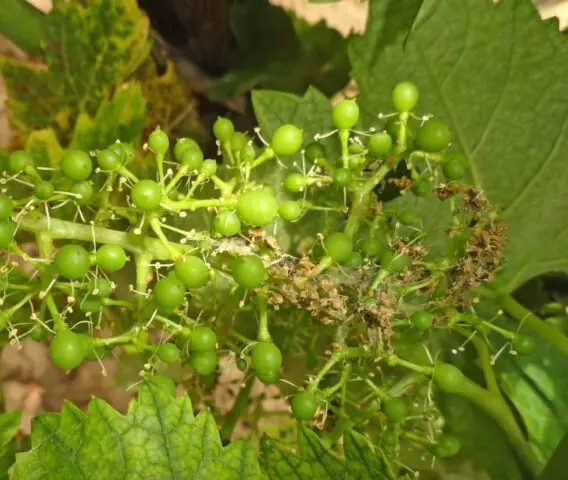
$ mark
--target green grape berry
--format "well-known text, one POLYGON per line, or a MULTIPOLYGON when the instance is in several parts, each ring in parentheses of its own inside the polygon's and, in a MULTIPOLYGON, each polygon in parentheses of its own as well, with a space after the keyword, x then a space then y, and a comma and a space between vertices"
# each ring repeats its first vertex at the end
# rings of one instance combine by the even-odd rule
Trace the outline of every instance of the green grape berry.
POLYGON ((110 281, 103 277, 96 277, 90 281, 89 286, 90 291, 93 295, 97 295, 104 298, 110 296, 113 290, 112 285, 110 281))
POLYGON ((92 361, 98 361, 103 359, 107 357, 111 350, 111 348, 103 345, 92 346, 91 344, 91 348, 87 348, 87 352, 85 356, 85 360, 92 361))
POLYGON ((344 99, 335 105, 332 110, 332 122, 335 127, 340 130, 351 129, 357 124, 360 115, 359 108, 356 101, 351 99, 344 99))
POLYGON ((237 368, 242 372, 246 372, 248 368, 248 363, 246 359, 239 356, 238 355, 235 361, 237 368))
POLYGON ((259 342, 252 348, 251 357, 251 363, 252 367, 255 371, 257 378, 267 385, 273 383, 279 378, 279 373, 282 363, 282 355, 278 347, 273 342, 259 342))
POLYGON ((203 163, 200 170, 200 173, 206 177, 210 177, 216 174, 218 166, 216 161, 213 159, 206 159, 203 163))
POLYGON ((257 288, 265 282, 268 276, 267 271, 261 259, 252 255, 247 255, 235 258, 231 265, 231 273, 236 282, 242 287, 250 289, 257 288))
POLYGON ((432 190, 432 186, 430 182, 428 180, 424 179, 419 179, 421 180, 416 181, 412 187, 411 189, 414 195, 418 197, 424 197, 428 195, 432 190))
POLYGON ((62 276, 70 280, 77 280, 85 276, 89 271, 91 264, 89 254, 86 249, 79 245, 72 244, 68 244, 61 247, 56 253, 54 261, 57 272, 62 276))
POLYGON ((299 201, 288 200, 280 204, 279 209, 279 214, 282 219, 286 221, 291 222, 295 221, 300 218, 303 212, 302 207, 302 203, 299 201))
POLYGON ((150 149, 154 154, 163 155, 167 153, 169 146, 169 139, 167 134, 162 130, 157 128, 148 136, 148 145, 150 149))
POLYGON ((410 316, 410 320, 413 325, 420 330, 426 330, 430 328, 433 324, 434 316, 432 313, 425 311, 416 311, 410 316))
POLYGON ((434 153, 439 152, 447 148, 452 138, 451 131, 445 123, 436 119, 431 119, 424 123, 418 131, 416 138, 416 146, 417 148, 426 152, 434 153))
POLYGON ((116 170, 120 167, 122 163, 121 159, 119 155, 113 151, 109 149, 105 149, 97 152, 97 162, 99 166, 102 170, 112 171, 116 170))
POLYGON ((163 278, 156 283, 154 290, 154 299, 157 305, 165 309, 174 309, 180 306, 184 301, 186 292, 184 284, 175 276, 170 275, 164 278, 163 278))
POLYGON ((354 251, 349 258, 345 261, 343 265, 346 267, 351 268, 359 268, 363 263, 363 257, 361 253, 357 251, 354 251))
POLYGON ((284 184, 284 188, 290 192, 297 193, 302 192, 306 188, 307 184, 307 178, 303 175, 299 173, 291 173, 285 180, 284 184))
POLYGON ((11 245, 15 235, 16 229, 16 225, 12 220, 7 219, 5 220, 0 220, 0 248, 7 249, 11 245))
POLYGON ((403 113, 410 112, 417 104, 419 100, 419 92, 417 86, 410 82, 405 81, 400 83, 395 86, 392 92, 392 104, 397 111, 403 113))
POLYGON ((242 132, 235 131, 231 137, 230 146, 231 150, 235 152, 239 152, 245 148, 248 142, 247 135, 242 132))
POLYGON ((455 437, 451 435, 443 434, 437 439, 437 443, 432 447, 432 453, 438 457, 443 458, 453 456, 459 452, 461 448, 461 442, 455 437))
POLYGON ((26 168, 34 165, 33 157, 28 153, 22 150, 18 150, 11 153, 8 160, 8 168, 9 172, 14 173, 18 173, 26 168))
POLYGON ((164 343, 159 345, 156 351, 157 356, 164 362, 169 364, 173 364, 180 360, 181 356, 181 353, 179 349, 175 344, 171 343, 164 343))
POLYGON ((327 254, 335 261, 339 263, 345 262, 349 259, 353 251, 353 243, 350 236, 342 232, 336 232, 325 238, 324 243, 327 254))
POLYGON ((433 378, 436 385, 443 393, 459 393, 462 389, 465 382, 465 376, 458 368, 450 364, 442 362, 437 362, 435 366, 433 378))
POLYGON ((198 147, 186 147, 183 151, 179 160, 180 164, 184 165, 191 171, 200 171, 204 164, 204 158, 202 150, 198 147))
POLYGON ((272 137, 270 145, 275 154, 280 157, 281 156, 285 157, 293 155, 299 151, 302 145, 303 137, 303 131, 294 125, 290 124, 284 124, 277 128, 272 137))
POLYGON ((401 398, 395 397, 390 397, 383 402, 382 408, 387 418, 393 422, 401 422, 405 420, 408 415, 408 406, 406 402, 401 398))
POLYGON ((233 122, 229 119, 221 117, 218 117, 213 126, 213 131, 215 138, 221 142, 225 142, 231 140, 233 134, 235 130, 233 122))
POLYGON ((89 345, 89 338, 84 335, 67 330, 56 333, 51 342, 49 348, 49 354, 50 358, 54 364, 63 370, 68 371, 77 367, 82 363, 86 356, 89 345))
POLYGON ((92 185, 90 181, 86 180, 85 181, 74 183, 69 190, 74 196, 73 198, 75 202, 81 205, 85 205, 89 203, 92 199, 94 195, 94 190, 92 185))
POLYGON ((235 211, 222 211, 215 217, 214 224, 214 228, 216 232, 220 235, 225 237, 229 237, 233 236, 237 234, 241 231, 241 223, 240 219, 238 215, 235 211))
POLYGON ((314 394, 308 391, 304 391, 298 393, 292 397, 290 403, 293 416, 298 420, 303 421, 309 420, 313 418, 318 408, 318 401, 314 394))
POLYGON ((190 347, 192 351, 200 351, 215 350, 217 342, 217 337, 215 333, 211 328, 203 326, 198 326, 192 330, 190 337, 190 347))
POLYGON ((177 160, 181 162, 182 155, 186 148, 196 148, 201 150, 197 142, 191 138, 185 137, 181 137, 183 138, 178 139, 174 147, 174 155, 177 160))
POLYGON ((148 211, 156 209, 160 205, 162 198, 162 193, 160 185, 154 181, 149 179, 143 179, 138 182, 132 187, 131 192, 132 200, 137 207, 142 210, 148 211))
POLYGON ((90 156, 86 152, 79 150, 70 150, 65 153, 61 159, 61 169, 64 175, 77 182, 85 180, 91 175, 93 167, 90 156))
POLYGON ((113 244, 105 244, 98 249, 96 253, 96 262, 99 267, 108 272, 115 272, 121 270, 127 262, 127 256, 125 250, 121 246, 113 244))
POLYGON ((458 152, 453 152, 445 157, 445 161, 442 166, 442 170, 445 177, 449 180, 459 180, 463 178, 466 173, 466 169, 467 161, 464 155, 458 152))
POLYGON ((334 171, 333 176, 334 183, 340 187, 346 187, 352 182, 353 176, 351 170, 347 168, 339 168, 334 171))
POLYGON ((278 212, 278 204, 273 194, 267 189, 261 189, 257 190, 250 190, 243 193, 239 196, 237 207, 237 211, 241 220, 252 226, 265 226, 271 223, 278 212))
POLYGON ((315 141, 308 144, 305 148, 305 156, 308 161, 312 162, 316 162, 317 159, 324 158, 324 159, 328 156, 325 148, 323 144, 319 142, 315 141))
POLYGON ((129 160, 135 157, 136 151, 134 147, 130 144, 117 141, 108 146, 107 149, 113 152, 119 157, 121 165, 125 163, 129 160))
POLYGON ((389 154, 392 148, 393 142, 392 137, 386 132, 382 132, 371 135, 368 142, 367 147, 370 155, 374 157, 383 157, 389 154))
POLYGON ((29 332, 29 337, 33 340, 37 342, 41 342, 46 339, 49 335, 49 331, 42 326, 38 324, 35 324, 31 329, 29 332))
POLYGON ((204 376, 212 374, 216 370, 217 364, 217 355, 215 351, 211 350, 207 350, 203 351, 196 351, 191 353, 190 358, 190 364, 195 372, 199 375, 204 376))
POLYGON ((379 256, 384 249, 385 249, 385 245, 383 243, 380 239, 373 235, 368 235, 363 241, 361 245, 361 249, 366 256, 371 258, 379 256))
POLYGON ((186 288, 200 288, 207 284, 209 280, 210 270, 202 259, 196 256, 189 256, 177 261, 175 265, 175 276, 184 284, 186 288))
POLYGON ((84 313, 95 313, 101 310, 103 305, 100 297, 93 295, 87 295, 82 299, 80 300, 79 305, 80 310, 84 313))
POLYGON ((383 267, 389 270, 393 273, 397 274, 403 271, 408 264, 409 259, 407 255, 402 254, 398 254, 393 251, 389 249, 384 249, 380 255, 380 261, 383 267))
POLYGON ((34 195, 37 199, 42 200, 47 200, 51 198, 54 194, 55 189, 52 183, 48 181, 40 181, 35 185, 34 190, 34 195))
POLYGON ((14 204, 11 198, 4 194, 0 194, 0 220, 4 220, 8 219, 13 214, 14 204))
POLYGON ((533 353, 536 347, 534 340, 531 337, 519 334, 516 334, 512 341, 512 346, 514 350, 519 354, 523 355, 527 355, 533 353))

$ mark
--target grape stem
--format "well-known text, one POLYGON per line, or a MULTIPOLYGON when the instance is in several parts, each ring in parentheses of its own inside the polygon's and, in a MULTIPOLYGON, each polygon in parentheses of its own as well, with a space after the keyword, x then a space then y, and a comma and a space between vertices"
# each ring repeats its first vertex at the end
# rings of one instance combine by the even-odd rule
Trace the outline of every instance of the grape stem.
POLYGON ((257 294, 257 305, 259 312, 259 323, 258 334, 257 338, 259 342, 271 342, 272 340, 268 327, 268 314, 266 300, 265 295, 262 291, 257 294))
POLYGON ((323 378, 333 367, 337 363, 344 360, 352 358, 368 357, 373 354, 362 347, 344 347, 333 352, 333 353, 327 362, 314 379, 310 383, 307 389, 308 391, 313 392, 317 389, 319 384, 323 378))

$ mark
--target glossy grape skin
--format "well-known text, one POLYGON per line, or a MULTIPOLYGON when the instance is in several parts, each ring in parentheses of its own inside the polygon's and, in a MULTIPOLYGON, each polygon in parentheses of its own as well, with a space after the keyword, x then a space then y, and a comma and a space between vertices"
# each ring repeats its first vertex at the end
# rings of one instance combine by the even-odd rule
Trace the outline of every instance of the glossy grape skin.
POLYGON ((265 267, 261 259, 252 255, 247 255, 245 256, 240 256, 233 260, 231 267, 231 273, 236 282, 242 287, 250 289, 256 288, 262 285, 266 280, 268 275, 265 267))

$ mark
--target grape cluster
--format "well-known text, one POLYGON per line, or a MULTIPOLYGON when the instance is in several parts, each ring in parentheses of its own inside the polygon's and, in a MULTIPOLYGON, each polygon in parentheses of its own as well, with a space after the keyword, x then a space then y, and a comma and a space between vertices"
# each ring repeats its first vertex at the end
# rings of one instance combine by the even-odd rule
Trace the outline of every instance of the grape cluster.
POLYGON ((513 352, 530 353, 534 347, 530 338, 477 318, 471 289, 490 280, 499 267, 505 229, 481 192, 457 181, 467 175, 467 158, 453 145, 451 129, 439 119, 413 114, 420 96, 416 86, 406 81, 392 89, 394 113, 380 116, 363 129, 358 103, 350 98, 336 104, 330 114, 335 130, 307 139, 304 130, 290 123, 279 126, 268 141, 237 131, 230 119, 218 118, 212 128, 223 160, 208 158, 192 138, 180 138, 171 146, 169 136, 159 128, 150 133, 143 151, 154 160, 155 171, 150 178, 139 178, 142 163, 135 147, 118 141, 95 153, 69 149, 53 167, 26 151, 13 152, 3 170, 0 204, 0 246, 4 253, 0 326, 14 344, 27 337, 40 341, 51 335, 50 357, 61 369, 72 370, 86 360, 100 360, 118 346, 148 358, 147 364, 187 362, 199 376, 208 377, 218 370, 217 347, 233 351, 238 366, 265 384, 275 384, 286 369, 285 355, 270 331, 273 322, 286 324, 289 309, 306 312, 331 345, 324 366, 290 399, 292 415, 301 421, 345 415, 350 405, 361 411, 360 422, 379 421, 385 445, 390 435, 421 443, 437 456, 449 456, 460 450, 458 440, 446 434, 432 439, 424 419, 432 420, 431 391, 407 375, 428 379, 442 392, 459 394, 468 380, 454 365, 437 361, 432 366, 408 361, 400 348, 411 337, 418 346, 431 332, 452 329, 468 336, 477 331, 503 336, 513 352), (441 230, 427 225, 411 207, 389 207, 380 197, 387 186, 394 187, 405 198, 447 205, 453 220, 441 230), (286 251, 280 247, 274 226, 301 232, 317 215, 334 217, 333 227, 286 251), (281 185, 266 185, 256 173, 259 166, 277 161, 286 171, 281 185), (253 311, 258 322, 256 339, 248 338, 231 319, 253 311), (190 219, 202 211, 208 219, 207 228, 192 228, 190 219), (377 365, 393 374, 378 383, 377 365), (442 249, 432 248, 437 234, 446 240, 442 249), (99 335, 103 325, 113 330, 111 336, 99 335), (162 331, 159 342, 148 330, 162 331))

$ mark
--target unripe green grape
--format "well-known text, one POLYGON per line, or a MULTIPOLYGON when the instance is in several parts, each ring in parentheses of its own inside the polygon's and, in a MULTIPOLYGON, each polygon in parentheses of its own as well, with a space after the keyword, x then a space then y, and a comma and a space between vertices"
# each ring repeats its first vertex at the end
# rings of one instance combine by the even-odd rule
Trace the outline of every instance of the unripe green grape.
POLYGON ((191 353, 190 358, 190 364, 195 372, 200 375, 204 376, 212 374, 216 370, 217 364, 217 355, 215 351, 211 350, 207 350, 203 351, 195 351, 191 353))
POLYGON ((251 163, 256 157, 256 150, 255 146, 251 144, 247 144, 240 152, 240 157, 242 162, 247 163, 251 163))
POLYGON ((349 259, 353 251, 353 243, 351 238, 346 234, 342 232, 336 232, 325 238, 324 243, 327 253, 335 262, 341 263, 349 259))
POLYGON ((85 276, 88 272, 90 268, 90 257, 88 252, 82 246, 73 244, 68 244, 61 247, 57 252, 54 259, 55 266, 59 274, 70 280, 77 280, 85 276))
POLYGON ((17 173, 25 169, 26 167, 34 165, 33 157, 28 153, 22 150, 18 150, 11 153, 8 160, 8 169, 10 173, 17 173))
POLYGON ((180 306, 184 302, 186 291, 184 285, 176 276, 170 275, 156 282, 154 290, 154 299, 157 305, 165 309, 174 309, 180 306))
POLYGON ((167 153, 169 146, 169 140, 168 136, 164 131, 157 127, 149 136, 148 141, 148 145, 151 151, 156 154, 160 155, 164 155, 167 153))
POLYGON ((378 157, 383 157, 387 155, 392 150, 393 141, 390 135, 386 132, 382 132, 371 135, 368 142, 367 147, 371 156, 378 157))
POLYGON ((252 348, 251 357, 251 364, 258 379, 265 384, 270 384, 275 383, 278 379, 282 361, 282 354, 276 345, 271 342, 259 342, 252 348))
POLYGON ((250 190, 241 194, 238 199, 237 210, 240 218, 246 223, 252 226, 265 226, 272 222, 278 211, 278 204, 273 194, 268 189, 262 189, 258 190, 250 190))
POLYGON ((432 326, 434 317, 432 313, 425 311, 416 311, 410 316, 410 320, 413 325, 420 330, 427 330, 432 326))
POLYGON ((221 117, 218 117, 213 125, 213 131, 215 138, 221 142, 225 142, 230 140, 235 130, 233 122, 229 119, 221 117))
POLYGON ((13 212, 14 204, 11 198, 4 194, 0 194, 0 220, 5 220, 11 217, 13 212))
POLYGON ((320 158, 326 158, 327 154, 326 150, 323 144, 319 142, 315 141, 308 144, 305 148, 305 156, 308 161, 313 162, 320 158))
POLYGON ((400 83, 395 86, 392 92, 392 102, 394 107, 397 111, 402 113, 409 112, 416 106, 419 100, 419 92, 417 86, 410 82, 406 81, 400 83))
POLYGON ((408 414, 408 405, 403 399, 395 397, 390 397, 383 402, 382 408, 387 418, 393 422, 402 422, 407 418, 408 414))
POLYGON ((242 372, 246 372, 248 368, 248 363, 245 358, 237 357, 235 361, 236 363, 237 368, 242 372))
POLYGON ((35 185, 34 190, 34 196, 40 200, 47 200, 51 198, 54 194, 55 189, 52 183, 48 181, 40 181, 35 185))
POLYGON ((56 333, 51 342, 49 348, 49 356, 54 364, 63 370, 68 371, 78 367, 84 360, 90 343, 89 338, 84 335, 75 333, 69 330, 65 330, 60 332, 56 333))
POLYGON ((344 99, 334 106, 332 110, 332 123, 336 128, 341 130, 353 128, 357 123, 359 119, 359 108, 356 101, 351 99, 344 99))
POLYGON ((84 313, 95 313, 101 310, 103 305, 100 297, 93 295, 87 295, 82 299, 80 300, 79 305, 79 309, 84 313))
POLYGON ((304 391, 298 393, 292 397, 290 403, 293 416, 298 420, 302 421, 306 421, 312 419, 316 412, 318 407, 318 403, 317 399, 314 394, 308 391, 304 391))
POLYGON ((372 235, 368 235, 363 241, 361 247, 366 256, 371 258, 379 256, 381 252, 385 249, 385 245, 376 236, 372 235))
POLYGON ((139 209, 147 211, 156 209, 160 205, 162 198, 162 193, 160 185, 154 181, 149 179, 143 179, 136 183, 131 189, 131 196, 134 203, 139 209))
POLYGON ((513 350, 522 355, 527 355, 533 353, 535 349, 535 344, 534 340, 530 337, 520 334, 516 334, 512 342, 513 350))
POLYGON ((187 167, 191 170, 200 170, 204 163, 204 158, 202 150, 198 147, 193 147, 187 146, 183 151, 179 159, 179 163, 187 167))
POLYGON ((0 248, 7 249, 12 243, 16 230, 16 224, 12 221, 8 219, 4 220, 0 220, 0 248))
POLYGON ((292 222, 298 219, 302 214, 302 205, 300 201, 289 200, 280 204, 279 209, 279 214, 282 219, 289 222, 292 222))
POLYGON ((203 326, 198 326, 191 331, 190 338, 190 347, 191 351, 200 351, 215 350, 217 342, 217 337, 215 333, 211 328, 203 326))
POLYGON ((90 279, 89 288, 93 295, 97 295, 101 297, 108 297, 112 292, 112 285, 110 281, 103 277, 97 277, 91 280, 90 279))
POLYGON ((65 153, 61 159, 61 169, 64 175, 77 182, 85 180, 91 175, 93 166, 90 156, 86 152, 79 150, 70 150, 65 153))
POLYGON ((105 149, 97 152, 97 162, 100 168, 103 170, 113 171, 118 169, 122 164, 120 156, 113 151, 109 149, 105 149))
POLYGON ((455 437, 451 435, 443 434, 437 439, 437 443, 432 448, 432 453, 440 458, 450 457, 456 455, 460 451, 461 447, 461 442, 455 437))
POLYGON ((272 137, 270 144, 271 148, 277 156, 291 156, 298 152, 301 148, 303 139, 303 131, 294 125, 290 124, 284 124, 277 128, 272 137))
POLYGON ((387 269, 396 274, 401 273, 408 264, 408 256, 403 254, 397 254, 393 251, 389 249, 386 249, 381 252, 380 257, 380 261, 383 267, 387 269))
POLYGON ((111 350, 111 348, 103 345, 92 346, 91 344, 91 348, 87 348, 87 352, 85 356, 85 360, 92 361, 97 361, 102 360, 107 357, 111 350))
POLYGON ((450 364, 442 362, 437 362, 435 366, 433 378, 436 385, 443 393, 459 393, 462 389, 465 382, 465 376, 458 368, 450 364))
POLYGON ((334 171, 333 175, 333 179, 335 184, 341 187, 345 187, 349 185, 353 178, 352 171, 347 168, 339 168, 334 171))
POLYGON ((231 150, 235 152, 240 151, 245 148, 248 142, 248 138, 247 137, 243 132, 235 131, 231 137, 231 143, 230 141, 231 149, 231 150))
POLYGON ((266 269, 262 261, 258 257, 251 255, 247 255, 235 258, 231 265, 231 274, 237 283, 242 287, 250 289, 257 288, 265 282, 268 276, 266 269))
POLYGON ((419 179, 421 180, 416 181, 412 187, 411 189, 414 194, 418 197, 424 197, 428 195, 432 190, 432 186, 430 182, 428 180, 424 179, 419 179))
POLYGON ((108 272, 117 272, 123 268, 127 261, 127 256, 125 250, 121 246, 113 244, 104 244, 96 252, 96 262, 99 267, 108 272))
POLYGON ((181 137, 183 138, 178 139, 174 147, 174 155, 177 160, 181 163, 181 158, 184 151, 188 148, 196 148, 201 150, 198 144, 195 140, 185 137, 181 137))
POLYGON ((445 156, 445 161, 442 166, 442 170, 445 177, 449 180, 458 180, 462 179, 465 175, 466 171, 467 160, 463 154, 459 152, 453 152, 445 156))
POLYGON ((156 352, 157 356, 164 362, 170 364, 176 363, 181 357, 181 353, 177 346, 172 343, 163 343, 157 347, 156 352))
POLYGON ((228 237, 233 236, 237 234, 241 231, 241 222, 239 217, 235 211, 222 211, 215 217, 214 224, 214 228, 217 233, 223 236, 228 237))
POLYGON ((177 261, 175 265, 175 276, 184 284, 186 288, 200 288, 207 284, 209 280, 210 270, 202 259, 196 256, 189 256, 177 261))
POLYGON ((359 143, 350 143, 348 146, 348 151, 350 155, 358 155, 364 152, 365 149, 363 145, 359 143))
POLYGON ((37 342, 40 342, 46 339, 49 335, 49 331, 40 325, 36 323, 29 332, 28 337, 37 342))
POLYGON ((436 119, 431 119, 424 123, 418 131, 416 138, 416 146, 417 148, 426 152, 434 153, 439 152, 447 148, 452 138, 451 132, 445 123, 436 119))
POLYGON ((307 178, 303 175, 299 173, 291 173, 285 180, 284 184, 284 188, 290 192, 294 193, 298 193, 303 191, 307 185, 307 178))
POLYGON ((92 199, 94 195, 94 190, 90 181, 86 180, 81 182, 78 182, 72 185, 70 189, 70 193, 74 194, 73 200, 77 203, 81 205, 85 205, 89 203, 92 199))
POLYGON ((361 253, 356 251, 354 251, 349 258, 345 261, 343 265, 346 267, 351 268, 359 268, 363 263, 363 257, 361 253))
POLYGON ((201 173, 207 177, 210 177, 216 174, 218 166, 216 161, 212 159, 208 159, 203 161, 203 163, 201 167, 200 172, 201 173))

